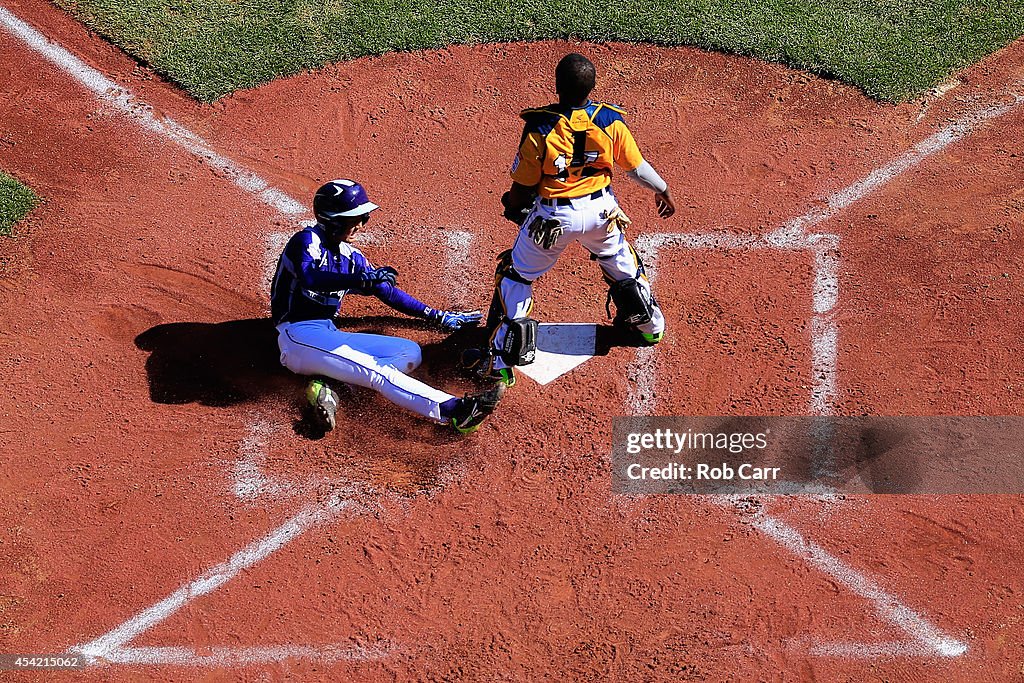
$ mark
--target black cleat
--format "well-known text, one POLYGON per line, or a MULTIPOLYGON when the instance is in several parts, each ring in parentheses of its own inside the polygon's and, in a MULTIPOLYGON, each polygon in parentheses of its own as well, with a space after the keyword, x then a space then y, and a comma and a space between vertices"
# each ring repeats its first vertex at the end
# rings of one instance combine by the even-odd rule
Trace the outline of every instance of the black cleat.
POLYGON ((487 416, 493 412, 501 399, 506 389, 506 384, 498 383, 493 388, 478 394, 467 395, 460 399, 450 419, 450 423, 455 430, 462 434, 468 434, 477 430, 487 416))

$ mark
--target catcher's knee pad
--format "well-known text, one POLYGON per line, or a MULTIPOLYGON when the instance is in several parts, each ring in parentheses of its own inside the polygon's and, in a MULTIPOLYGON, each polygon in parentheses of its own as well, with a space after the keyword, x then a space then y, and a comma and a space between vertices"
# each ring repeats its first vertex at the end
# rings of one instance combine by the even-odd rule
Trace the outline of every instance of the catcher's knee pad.
POLYGON ((643 288, 635 278, 629 278, 610 285, 607 306, 614 302, 616 309, 615 324, 628 327, 635 327, 651 322, 655 304, 649 292, 643 288))
POLYGON ((532 281, 525 278, 517 272, 513 265, 512 250, 510 249, 501 252, 498 256, 498 263, 495 274, 496 278, 496 286, 500 285, 501 279, 507 278, 525 285, 531 285, 532 281))
POLYGON ((524 278, 514 269, 512 257, 512 250, 508 249, 498 255, 498 262, 495 274, 495 287, 484 328, 492 332, 498 327, 506 315, 500 292, 502 279, 507 278, 511 281, 530 286, 533 282, 524 278))
POLYGON ((537 345, 538 321, 528 317, 511 319, 506 318, 507 329, 502 346, 498 351, 505 364, 509 366, 521 366, 533 363, 536 356, 537 345))

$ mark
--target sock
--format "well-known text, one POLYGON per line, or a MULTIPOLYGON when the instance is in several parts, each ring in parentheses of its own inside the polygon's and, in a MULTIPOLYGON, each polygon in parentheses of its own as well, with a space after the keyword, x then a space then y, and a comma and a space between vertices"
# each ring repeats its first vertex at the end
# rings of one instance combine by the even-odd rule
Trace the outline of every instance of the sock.
POLYGON ((442 419, 447 420, 451 418, 461 399, 452 397, 453 398, 439 404, 442 419))

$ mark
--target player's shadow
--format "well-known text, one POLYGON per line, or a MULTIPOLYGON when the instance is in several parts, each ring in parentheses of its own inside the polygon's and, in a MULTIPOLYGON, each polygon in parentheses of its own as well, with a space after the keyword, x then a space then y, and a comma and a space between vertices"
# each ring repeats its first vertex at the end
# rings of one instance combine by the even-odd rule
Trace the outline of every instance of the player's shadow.
MULTIPOLYGON (((199 403, 211 406, 229 406, 270 396, 293 396, 305 381, 280 365, 276 331, 268 318, 223 321, 216 323, 178 322, 157 325, 136 336, 135 343, 139 349, 150 352, 146 364, 151 400, 158 403, 171 404, 199 403)), ((453 393, 467 376, 458 367, 462 350, 486 344, 486 330, 477 327, 463 330, 423 344, 423 367, 415 375, 453 393)), ((430 327, 424 322, 409 318, 389 316, 346 317, 338 321, 339 328, 346 331, 393 335, 402 330, 426 330, 430 327)), ((595 355, 606 355, 611 347, 636 345, 633 337, 611 326, 598 325, 596 329, 595 355)), ((572 349, 552 349, 547 350, 573 353, 572 349)))
MULTIPOLYGON (((198 403, 214 407, 226 407, 252 401, 271 399, 285 409, 290 404, 295 406, 293 428, 302 436, 315 439, 324 436, 312 424, 303 408, 302 391, 306 378, 294 374, 280 365, 277 332, 269 318, 224 321, 217 323, 178 322, 156 325, 135 337, 136 346, 150 354, 146 362, 151 401, 164 404, 198 403)), ((448 431, 434 429, 430 423, 410 413, 391 409, 387 400, 368 389, 355 387, 341 393, 343 413, 367 411, 365 418, 391 430, 406 434, 409 439, 431 443, 443 443, 452 438, 448 431)), ((439 388, 456 393, 461 386, 458 362, 462 349, 474 342, 476 331, 469 329, 423 345, 423 366, 412 374, 439 388)), ((427 324, 413 319, 387 316, 346 317, 337 321, 344 331, 403 336, 402 330, 428 329, 427 324)))
POLYGON ((269 318, 224 321, 216 323, 178 322, 157 325, 136 336, 135 343, 138 348, 150 353, 146 363, 151 398, 155 403, 174 404, 198 403, 211 406, 228 406, 278 393, 293 392, 301 381, 280 365, 276 331, 269 318))

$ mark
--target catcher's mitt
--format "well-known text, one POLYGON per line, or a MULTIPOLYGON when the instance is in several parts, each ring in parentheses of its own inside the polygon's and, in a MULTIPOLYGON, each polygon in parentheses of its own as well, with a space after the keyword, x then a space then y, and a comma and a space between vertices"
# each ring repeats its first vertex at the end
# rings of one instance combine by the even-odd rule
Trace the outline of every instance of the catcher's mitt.
POLYGON ((514 207, 510 205, 511 193, 506 191, 501 198, 501 202, 504 209, 503 213, 503 217, 521 227, 530 212, 536 195, 535 193, 526 205, 521 207, 514 207))

